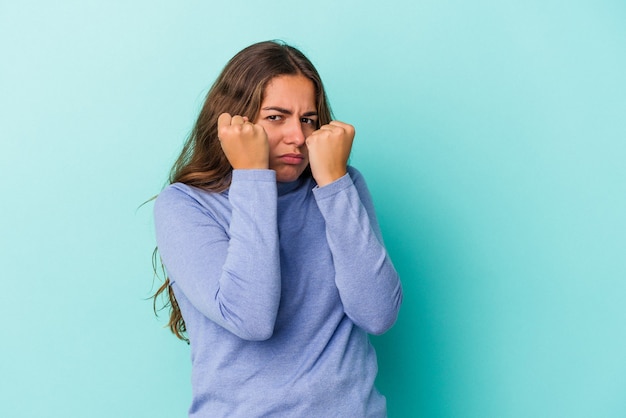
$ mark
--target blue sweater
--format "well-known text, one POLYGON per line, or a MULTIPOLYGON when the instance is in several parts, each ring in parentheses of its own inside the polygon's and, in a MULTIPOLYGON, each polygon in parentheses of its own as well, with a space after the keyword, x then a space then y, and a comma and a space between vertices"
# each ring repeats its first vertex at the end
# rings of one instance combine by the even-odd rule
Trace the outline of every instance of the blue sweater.
POLYGON ((320 189, 310 177, 287 183, 277 183, 273 170, 234 170, 230 189, 221 193, 213 193, 178 183, 170 185, 161 192, 155 203, 156 236, 159 250, 186 324, 191 348, 193 398, 189 417, 386 417, 385 399, 374 386, 377 369, 376 355, 366 333, 382 334, 395 322, 402 299, 402 289, 396 272, 385 250, 369 192, 360 173, 351 167, 345 176, 320 189))

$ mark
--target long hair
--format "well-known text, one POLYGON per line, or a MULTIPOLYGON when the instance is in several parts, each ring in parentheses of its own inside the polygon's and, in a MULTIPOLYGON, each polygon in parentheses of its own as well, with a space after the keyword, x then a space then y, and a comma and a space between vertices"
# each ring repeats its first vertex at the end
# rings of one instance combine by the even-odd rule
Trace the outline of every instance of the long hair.
MULTIPOLYGON (((169 183, 180 182, 212 192, 222 192, 230 187, 232 167, 222 150, 217 133, 217 121, 220 114, 227 112, 233 115, 247 116, 251 122, 257 119, 264 96, 266 86, 273 78, 283 75, 301 75, 311 80, 315 88, 316 104, 318 116, 318 128, 331 122, 332 115, 321 78, 313 65, 305 55, 297 49, 280 41, 266 41, 251 45, 238 53, 229 61, 209 91, 195 125, 186 141, 178 158, 170 171, 169 183)), ((153 296, 155 312, 157 299, 161 294, 166 300, 164 307, 170 307, 169 329, 179 338, 188 342, 185 323, 175 298, 168 277, 153 296)), ((156 249, 153 258, 153 269, 157 271, 156 249)), ((310 176, 309 168, 301 175, 310 176)))

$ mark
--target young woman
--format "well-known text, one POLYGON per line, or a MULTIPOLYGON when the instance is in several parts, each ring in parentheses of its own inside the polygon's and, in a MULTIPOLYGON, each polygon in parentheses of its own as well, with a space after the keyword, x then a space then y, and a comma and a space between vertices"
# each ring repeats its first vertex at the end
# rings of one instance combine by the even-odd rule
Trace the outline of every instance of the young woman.
POLYGON ((188 415, 194 417, 386 417, 385 399, 373 386, 377 371, 376 355, 367 335, 384 333, 395 322, 402 299, 401 283, 385 249, 371 199, 361 174, 347 164, 355 132, 352 126, 332 119, 321 79, 310 61, 298 49, 276 42, 260 42, 240 51, 226 66, 208 94, 196 124, 171 173, 171 184, 160 193, 155 203, 156 240, 168 279, 155 296, 164 293, 171 303, 170 329, 181 338, 187 335, 191 348, 193 400, 188 415))

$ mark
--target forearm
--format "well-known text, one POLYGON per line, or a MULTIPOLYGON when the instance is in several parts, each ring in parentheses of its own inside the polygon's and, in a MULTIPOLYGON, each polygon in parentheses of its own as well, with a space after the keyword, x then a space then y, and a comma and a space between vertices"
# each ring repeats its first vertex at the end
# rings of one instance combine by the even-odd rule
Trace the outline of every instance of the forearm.
MULTIPOLYGON (((346 313, 356 324, 370 333, 379 334, 391 327, 396 319, 402 299, 402 288, 396 271, 382 242, 369 195, 363 181, 359 191, 348 174, 331 184, 321 189, 316 189, 316 199, 326 222, 326 233, 328 242, 332 252, 336 276, 335 280, 346 313)), ((362 182, 362 177, 357 180, 362 182)))
POLYGON ((225 256, 216 300, 219 304, 222 317, 237 328, 248 339, 268 339, 272 334, 280 299, 281 288, 279 250, 277 219, 277 202, 275 178, 272 172, 268 171, 272 176, 267 181, 258 182, 258 171, 246 170, 242 171, 236 170, 233 175, 234 180, 229 193, 229 200, 232 206, 232 216, 229 229, 229 244, 225 256))
POLYGON ((233 181, 228 198, 231 208, 230 219, 221 219, 226 216, 223 212, 214 213, 202 203, 185 196, 166 198, 155 206, 155 217, 157 221, 157 240, 163 260, 171 280, 175 281, 196 309, 213 321, 242 338, 254 340, 268 339, 272 332, 280 299, 280 268, 276 219, 276 188, 273 172, 245 172, 233 172, 233 181))

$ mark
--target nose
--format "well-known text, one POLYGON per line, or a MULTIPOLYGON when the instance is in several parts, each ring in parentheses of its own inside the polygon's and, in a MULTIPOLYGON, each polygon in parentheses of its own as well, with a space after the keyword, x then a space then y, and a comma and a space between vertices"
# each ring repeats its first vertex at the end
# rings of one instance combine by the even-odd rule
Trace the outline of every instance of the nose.
POLYGON ((285 138, 284 142, 286 143, 295 145, 299 147, 305 143, 305 136, 300 119, 295 118, 289 125, 285 134, 285 138))

